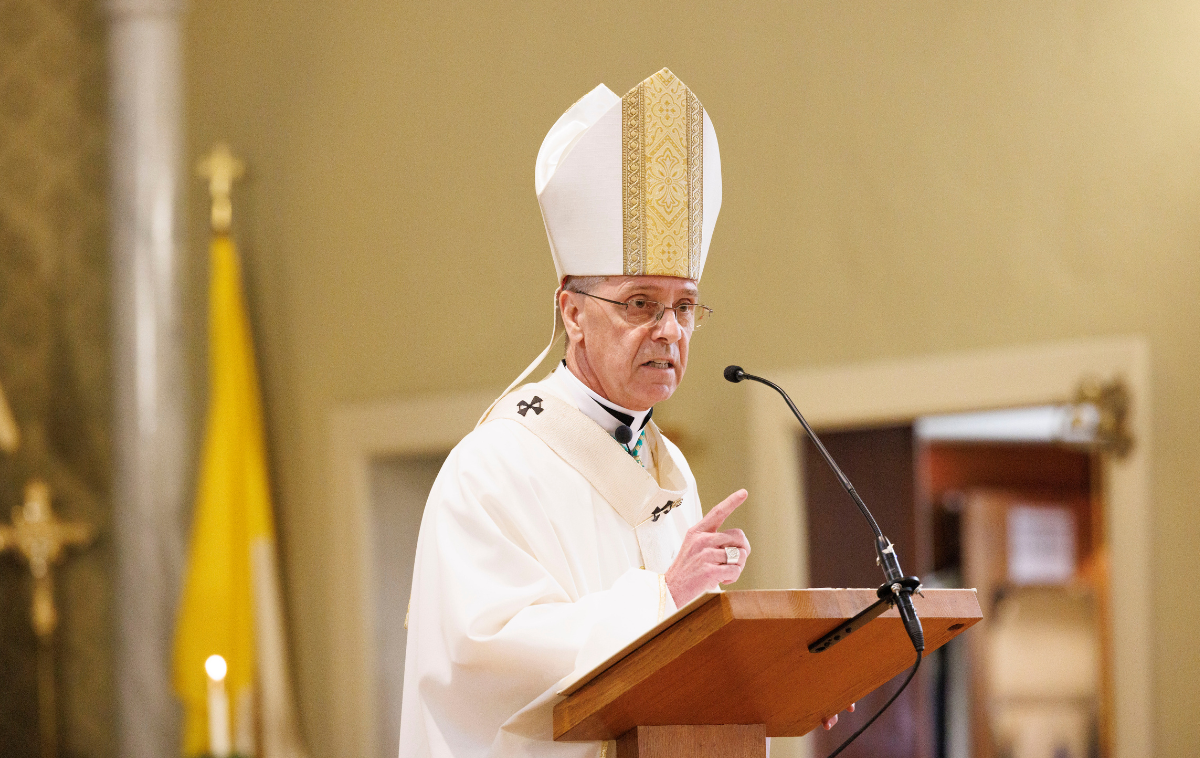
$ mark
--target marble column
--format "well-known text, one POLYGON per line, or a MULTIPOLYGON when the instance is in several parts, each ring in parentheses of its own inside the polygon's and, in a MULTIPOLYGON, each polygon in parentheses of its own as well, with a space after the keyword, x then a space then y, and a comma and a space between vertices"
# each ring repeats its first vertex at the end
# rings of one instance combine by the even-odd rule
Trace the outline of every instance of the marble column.
POLYGON ((171 689, 170 668, 175 611, 184 563, 190 470, 188 392, 180 307, 180 252, 178 212, 182 163, 181 107, 182 93, 181 48, 182 1, 176 0, 111 0, 106 4, 110 63, 112 321, 114 382, 113 458, 115 468, 113 499, 117 562, 116 587, 116 671, 118 706, 118 751, 122 758, 162 758, 180 754, 179 707, 171 689))

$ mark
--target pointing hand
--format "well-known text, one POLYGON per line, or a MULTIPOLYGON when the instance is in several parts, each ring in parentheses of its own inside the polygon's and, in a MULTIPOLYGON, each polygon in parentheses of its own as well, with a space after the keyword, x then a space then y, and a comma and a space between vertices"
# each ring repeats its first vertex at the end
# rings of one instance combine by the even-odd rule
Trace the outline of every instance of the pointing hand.
POLYGON ((682 606, 705 591, 719 584, 732 583, 739 578, 750 552, 749 542, 741 529, 719 530, 723 523, 730 514, 747 499, 748 493, 743 488, 726 498, 686 532, 680 551, 666 573, 665 580, 676 606, 682 606), (727 547, 738 548, 739 555, 736 563, 727 563, 727 547))

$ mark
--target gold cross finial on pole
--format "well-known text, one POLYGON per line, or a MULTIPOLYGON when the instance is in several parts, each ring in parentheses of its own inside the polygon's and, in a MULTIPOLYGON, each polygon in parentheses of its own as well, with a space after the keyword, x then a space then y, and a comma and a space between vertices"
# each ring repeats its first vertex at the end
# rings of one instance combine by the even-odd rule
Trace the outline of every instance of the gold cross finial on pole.
POLYGON ((217 233, 226 233, 231 229, 232 215, 231 194, 233 183, 244 175, 245 165, 243 161, 233 155, 228 145, 222 142, 215 145, 208 154, 197 165, 197 174, 208 180, 211 199, 211 220, 212 230, 217 233))
POLYGON ((11 453, 17 449, 20 441, 19 428, 8 404, 2 386, 0 386, 0 451, 11 453))

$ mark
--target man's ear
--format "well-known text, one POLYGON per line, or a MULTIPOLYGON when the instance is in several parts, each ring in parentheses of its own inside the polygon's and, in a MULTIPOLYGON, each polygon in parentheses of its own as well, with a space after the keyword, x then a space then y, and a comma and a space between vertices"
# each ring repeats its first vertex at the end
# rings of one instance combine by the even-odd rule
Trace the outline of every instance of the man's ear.
POLYGON ((580 323, 581 311, 579 298, 573 297, 571 292, 564 290, 559 293, 559 309, 562 316, 565 331, 567 335, 568 342, 581 342, 583 329, 580 323))

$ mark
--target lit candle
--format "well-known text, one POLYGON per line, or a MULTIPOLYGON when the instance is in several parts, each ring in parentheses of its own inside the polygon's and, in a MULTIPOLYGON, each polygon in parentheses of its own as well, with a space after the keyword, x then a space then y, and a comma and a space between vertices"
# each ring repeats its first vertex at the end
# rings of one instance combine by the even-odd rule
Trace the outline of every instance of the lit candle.
POLYGON ((209 753, 216 758, 226 758, 231 754, 230 737, 230 706, 225 684, 227 665, 223 657, 215 654, 206 659, 205 668, 208 678, 208 703, 209 753))

